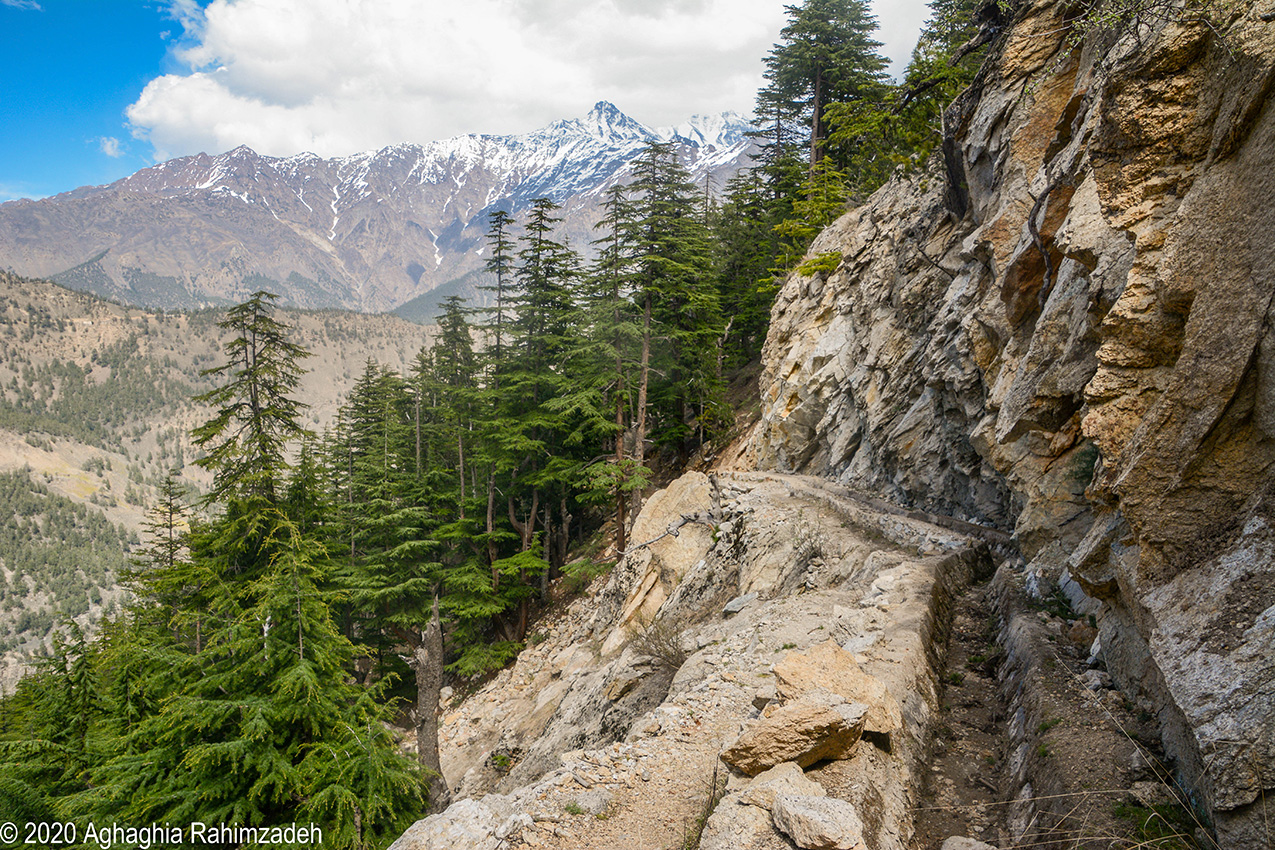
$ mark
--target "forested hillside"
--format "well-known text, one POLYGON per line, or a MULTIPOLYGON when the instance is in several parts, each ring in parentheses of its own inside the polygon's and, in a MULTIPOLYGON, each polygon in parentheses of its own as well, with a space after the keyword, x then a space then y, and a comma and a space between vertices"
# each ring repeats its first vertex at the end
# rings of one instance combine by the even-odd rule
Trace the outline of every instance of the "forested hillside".
MULTIPOLYGON (((26 280, 0 271, 0 474, 4 474, 0 510, 16 519, 4 529, 8 547, 0 555, 7 581, 0 609, 0 652, 4 660, 3 686, 10 688, 25 656, 51 648, 52 626, 70 616, 97 615, 103 602, 118 599, 118 574, 165 477, 174 469, 183 486, 196 493, 208 485, 208 475, 192 463, 199 454, 188 433, 208 413, 194 397, 214 384, 201 372, 216 365, 225 333, 217 327, 219 312, 165 313, 126 307, 40 281, 26 280), (92 544, 78 540, 82 531, 92 544)), ((426 329, 392 318, 329 311, 291 313, 298 338, 316 352, 302 390, 311 403, 306 415, 310 427, 328 423, 358 376, 361 362, 370 355, 399 366, 409 363, 426 340, 426 329)))

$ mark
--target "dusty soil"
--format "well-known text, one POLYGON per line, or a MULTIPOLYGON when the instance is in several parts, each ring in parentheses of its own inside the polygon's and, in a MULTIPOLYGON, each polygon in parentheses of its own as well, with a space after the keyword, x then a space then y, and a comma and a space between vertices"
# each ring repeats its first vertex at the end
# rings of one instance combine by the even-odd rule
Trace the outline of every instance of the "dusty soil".
POLYGON ((937 723, 931 758, 917 813, 914 846, 918 850, 937 850, 948 836, 968 836, 993 843, 1003 811, 1000 767, 1006 757, 1009 744, 1004 710, 994 673, 1004 653, 996 646, 997 621, 988 599, 989 585, 972 586, 960 597, 954 612, 943 685, 941 715, 937 723))

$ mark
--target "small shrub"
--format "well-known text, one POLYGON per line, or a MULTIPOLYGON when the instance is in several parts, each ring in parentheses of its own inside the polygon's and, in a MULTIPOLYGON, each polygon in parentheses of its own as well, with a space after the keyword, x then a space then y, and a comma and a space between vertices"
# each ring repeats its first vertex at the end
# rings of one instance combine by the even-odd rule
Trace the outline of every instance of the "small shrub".
POLYGON ((461 677, 470 678, 487 674, 501 669, 516 659, 523 647, 522 643, 505 641, 491 644, 480 644, 471 646, 465 649, 458 660, 448 665, 445 669, 461 677))
POLYGON ((1080 5, 1080 13, 1074 23, 1074 41, 1092 33, 1108 33, 1123 34, 1127 32, 1137 33, 1144 28, 1170 21, 1187 22, 1204 22, 1212 25, 1218 13, 1219 0, 1188 0, 1184 3, 1173 0, 1084 0, 1080 5))
POLYGON ((1158 805, 1152 808, 1120 802, 1113 808, 1113 814, 1118 818, 1131 822, 1144 846, 1159 848, 1163 850, 1191 850, 1198 846, 1192 837, 1197 823, 1190 812, 1178 804, 1158 805))
POLYGON ((800 275, 811 276, 820 275, 825 276, 835 272, 842 261, 842 254, 838 251, 829 251, 820 253, 806 260, 798 266, 797 271, 800 275))
POLYGON ((817 527, 806 519, 803 511, 799 511, 796 520, 793 541, 794 557, 801 565, 807 565, 816 558, 827 558, 830 546, 826 535, 817 527))
POLYGON ((1044 612, 1067 621, 1077 619, 1077 615, 1073 608, 1070 600, 1061 589, 1054 587, 1048 595, 1038 599, 1029 600, 1029 606, 1036 610, 1044 612))
POLYGON ((634 625, 631 638, 632 644, 637 652, 658 667, 676 671, 686 662, 688 655, 682 644, 681 631, 669 618, 656 616, 650 619, 638 618, 634 625))
POLYGON ((610 571, 615 566, 613 561, 594 562, 591 558, 587 557, 567 564, 562 568, 563 576, 563 588, 568 596, 577 596, 584 592, 596 578, 610 571))

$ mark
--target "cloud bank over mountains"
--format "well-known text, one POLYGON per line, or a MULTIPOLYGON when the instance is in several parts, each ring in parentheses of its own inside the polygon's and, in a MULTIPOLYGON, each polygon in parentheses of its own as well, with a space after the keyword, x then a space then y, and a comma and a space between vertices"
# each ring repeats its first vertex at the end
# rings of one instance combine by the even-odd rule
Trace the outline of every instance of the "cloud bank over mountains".
MULTIPOLYGON (((732 109, 748 115, 762 78, 763 60, 786 20, 783 0, 467 0, 463 3, 413 0, 215 0, 202 8, 192 0, 174 0, 170 10, 186 31, 182 46, 173 53, 178 70, 152 80, 126 112, 135 135, 153 144, 156 161, 202 151, 217 152, 245 144, 261 153, 284 156, 307 150, 323 156, 338 156, 400 142, 439 139, 471 132, 504 133, 531 130, 560 115, 578 114, 600 98, 618 103, 641 122, 655 126, 672 123, 691 113, 732 109)), ((882 40, 893 39, 887 50, 906 59, 924 11, 924 0, 882 5, 882 40)))

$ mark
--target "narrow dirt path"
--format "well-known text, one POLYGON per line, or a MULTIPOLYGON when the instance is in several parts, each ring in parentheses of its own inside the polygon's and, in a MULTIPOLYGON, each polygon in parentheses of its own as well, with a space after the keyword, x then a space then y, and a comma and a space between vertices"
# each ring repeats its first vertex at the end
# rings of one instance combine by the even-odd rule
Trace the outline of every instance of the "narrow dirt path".
POLYGON ((969 586, 955 603, 946 667, 942 675, 941 712, 936 722, 933 755, 923 786, 916 821, 915 850, 937 850, 945 839, 956 834, 995 843, 998 821, 1003 819, 1000 769, 1009 749, 1003 706, 996 679, 996 669, 1002 654, 996 643, 998 624, 989 598, 989 584, 969 586))

